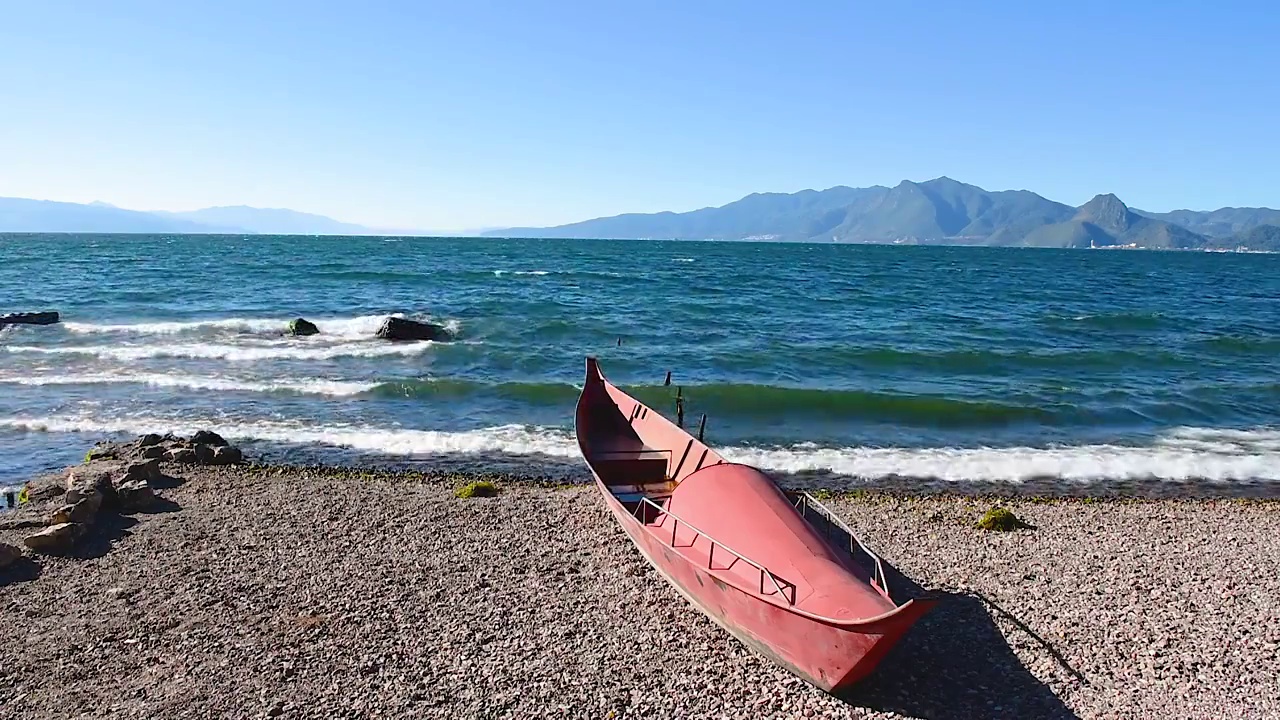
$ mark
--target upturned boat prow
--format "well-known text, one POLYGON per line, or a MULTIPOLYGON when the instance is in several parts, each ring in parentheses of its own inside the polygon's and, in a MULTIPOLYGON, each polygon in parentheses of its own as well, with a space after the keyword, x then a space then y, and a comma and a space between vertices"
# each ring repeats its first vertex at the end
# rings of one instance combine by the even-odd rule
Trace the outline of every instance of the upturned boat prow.
POLYGON ((576 409, 575 430, 579 447, 612 514, 648 562, 690 602, 748 646, 811 683, 832 693, 843 690, 865 677, 936 600, 920 597, 898 605, 890 596, 881 560, 837 517, 809 494, 783 492, 772 479, 753 467, 729 462, 694 436, 608 382, 594 358, 586 358, 586 377, 576 409))

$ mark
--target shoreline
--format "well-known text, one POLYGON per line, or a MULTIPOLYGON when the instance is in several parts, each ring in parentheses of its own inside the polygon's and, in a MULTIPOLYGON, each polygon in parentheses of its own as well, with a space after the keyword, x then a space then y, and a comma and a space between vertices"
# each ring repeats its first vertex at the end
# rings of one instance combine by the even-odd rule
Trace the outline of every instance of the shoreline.
MULTIPOLYGON (((540 477, 332 466, 235 465, 220 467, 165 463, 160 508, 105 521, 72 557, 41 557, 18 570, 0 570, 0 703, 23 719, 106 713, 116 716, 271 717, 384 716, 737 717, 1276 717, 1280 712, 1272 681, 1280 670, 1280 510, 1276 503, 1184 499, 1102 500, 1000 500, 1034 528, 1001 534, 978 530, 973 523, 995 498, 855 493, 824 500, 914 586, 944 594, 944 604, 920 622, 868 680, 843 699, 822 693, 753 654, 689 605, 652 571, 609 516, 593 486, 540 477), (499 483, 497 498, 457 499, 453 489, 480 478, 499 483)), ((25 531, 0 523, 0 542, 14 542, 25 531)))
MULTIPOLYGON (((1018 482, 991 480, 957 481, 907 477, 860 478, 812 472, 786 474, 766 471, 782 488, 856 498, 881 496, 902 499, 936 499, 959 498, 996 502, 1015 501, 1038 503, 1065 502, 1179 502, 1240 501, 1252 503, 1280 503, 1280 482, 1233 482, 1198 480, 1129 479, 1081 482, 1052 477, 1018 482)), ((419 478, 424 482, 440 482, 440 478, 456 476, 460 481, 487 480, 545 488, 594 486, 590 472, 579 459, 580 468, 566 472, 545 472, 552 469, 563 471, 573 466, 560 457, 557 462, 540 465, 533 457, 529 463, 531 472, 519 473, 501 469, 483 469, 484 463, 449 458, 417 462, 398 461, 394 459, 372 460, 366 464, 338 462, 285 463, 281 462, 249 463, 245 466, 283 473, 299 472, 357 478, 367 475, 392 475, 404 478, 419 478)), ((518 464, 513 457, 501 464, 507 467, 518 464)))

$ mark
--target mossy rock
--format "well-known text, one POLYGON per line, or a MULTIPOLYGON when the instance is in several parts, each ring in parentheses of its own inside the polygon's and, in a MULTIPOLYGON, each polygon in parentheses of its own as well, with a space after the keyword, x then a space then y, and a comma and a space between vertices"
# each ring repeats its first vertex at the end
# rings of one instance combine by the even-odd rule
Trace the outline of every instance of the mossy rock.
POLYGON ((497 485, 488 481, 476 481, 455 489, 455 497, 463 499, 481 497, 494 497, 499 493, 499 489, 497 485))
POLYGON ((317 326, 304 318, 297 318, 288 323, 288 333, 295 336, 309 336, 317 334, 320 332, 317 326))
POLYGON ((1001 507, 993 507, 984 513, 977 523, 979 528, 992 531, 1010 531, 1032 527, 1020 519, 1009 509, 1001 507))

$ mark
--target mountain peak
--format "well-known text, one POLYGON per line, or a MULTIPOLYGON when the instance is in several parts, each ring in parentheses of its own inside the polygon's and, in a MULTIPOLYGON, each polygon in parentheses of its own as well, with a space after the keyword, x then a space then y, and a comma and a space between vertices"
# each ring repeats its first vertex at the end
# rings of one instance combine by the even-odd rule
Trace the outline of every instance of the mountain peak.
POLYGON ((1111 207, 1118 206, 1127 210, 1129 208, 1114 193, 1106 193, 1097 195, 1082 207, 1082 209, 1091 206, 1102 206, 1111 207))
POLYGON ((1130 211, 1128 207, 1115 195, 1111 193, 1097 195, 1079 208, 1075 218, 1079 220, 1086 221, 1112 232, 1119 233, 1128 229, 1141 218, 1130 211))

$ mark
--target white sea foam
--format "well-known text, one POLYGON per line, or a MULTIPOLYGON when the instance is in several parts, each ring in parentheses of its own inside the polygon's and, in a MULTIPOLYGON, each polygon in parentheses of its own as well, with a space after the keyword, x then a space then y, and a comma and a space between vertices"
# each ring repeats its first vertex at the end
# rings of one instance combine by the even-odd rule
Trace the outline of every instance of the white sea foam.
POLYGON ((569 432, 553 429, 510 425, 460 432, 418 430, 361 426, 318 426, 310 424, 263 421, 228 423, 224 420, 198 421, 151 418, 123 418, 115 419, 60 417, 0 417, 0 427, 33 431, 143 434, 149 432, 170 432, 189 434, 199 429, 209 429, 229 439, 254 440, 295 444, 318 444, 395 455, 464 454, 497 453, 517 455, 539 454, 572 458, 577 452, 577 446, 569 432))
POLYGON ((34 353, 56 355, 82 355, 124 361, 157 358, 219 359, 235 362, 248 362, 276 359, 294 359, 321 360, 345 357, 411 356, 425 353, 435 344, 430 341, 396 344, 378 341, 330 343, 326 341, 312 342, 308 339, 249 345, 237 345, 214 343, 187 343, 148 345, 110 345, 49 347, 29 346, 12 346, 2 349, 12 353, 34 353))
MULTIPOLYGON (((1280 481, 1280 451, 1267 448, 1280 434, 1270 430, 1255 431, 1235 452, 1206 452, 1178 442, 1178 436, 1241 432, 1186 429, 1145 447, 1098 445, 1051 448, 824 448, 808 444, 776 449, 732 447, 723 450, 726 458, 778 472, 824 472, 860 478, 924 478, 954 482, 981 481, 1018 482, 1047 478, 1080 482, 1126 479, 1143 480, 1280 481)), ((224 420, 173 420, 154 418, 63 417, 0 417, 0 427, 35 431, 115 433, 175 432, 186 433, 205 427, 234 439, 335 446, 394 455, 475 454, 544 455, 565 458, 576 458, 579 451, 571 433, 562 429, 511 425, 457 432, 342 425, 318 426, 310 424, 264 421, 229 423, 224 420)))
POLYGON ((695 260, 694 258, 686 257, 676 257, 678 258, 673 258, 673 262, 694 262, 695 260))
POLYGON ((728 459, 782 472, 823 472, 854 477, 877 478, 892 477, 925 478, 957 482, 974 481, 1023 482, 1045 477, 1080 482, 1126 479, 1143 480, 1152 478, 1173 481, 1197 479, 1212 481, 1251 480, 1280 481, 1280 453, 1264 451, 1236 454, 1207 452, 1187 447, 1130 447, 1110 445, 1089 445, 1054 448, 802 448, 780 449, 729 448, 724 453, 728 459))
POLYGON ((539 270, 534 270, 530 271, 524 270, 512 271, 499 269, 492 271, 495 276, 498 277, 508 274, 519 276, 543 276, 548 275, 551 271, 539 270))
MULTIPOLYGON (((62 322, 62 327, 73 334, 175 335, 215 331, 278 335, 284 333, 291 318, 278 317, 274 318, 228 318, 180 322, 172 321, 124 324, 103 324, 72 322, 62 322)), ((315 337, 360 338, 370 338, 389 314, 351 317, 324 317, 311 319, 321 331, 321 335, 315 337)))
POLYGON ((256 381, 228 378, 151 373, 133 374, 123 372, 109 374, 101 373, 16 377, 0 377, 0 384, 13 384, 29 386, 63 386, 117 384, 135 384, 163 388, 199 390, 265 392, 289 392, 337 397, 353 396, 370 390, 378 384, 323 379, 277 380, 262 380, 256 381))

